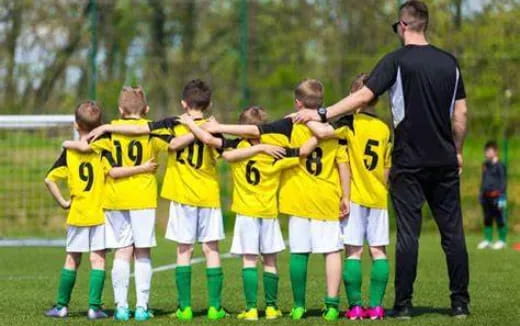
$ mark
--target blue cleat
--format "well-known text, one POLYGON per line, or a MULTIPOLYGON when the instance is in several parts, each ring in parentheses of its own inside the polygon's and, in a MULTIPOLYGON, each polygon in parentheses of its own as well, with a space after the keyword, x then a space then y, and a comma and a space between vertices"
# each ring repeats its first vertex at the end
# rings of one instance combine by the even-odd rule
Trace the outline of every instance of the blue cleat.
POLYGON ((45 312, 45 316, 55 318, 63 318, 67 317, 68 313, 68 310, 66 306, 58 307, 60 306, 55 306, 49 310, 45 312))
POLYGON ((108 316, 103 310, 99 309, 97 310, 93 309, 89 309, 87 315, 87 319, 92 320, 103 319, 108 318, 108 316))
POLYGON ((130 318, 130 312, 128 308, 124 308, 118 307, 115 313, 114 314, 114 319, 120 321, 128 321, 130 318))
POLYGON ((145 321, 150 319, 153 318, 153 315, 151 311, 142 307, 137 307, 135 313, 135 320, 138 321, 145 321))

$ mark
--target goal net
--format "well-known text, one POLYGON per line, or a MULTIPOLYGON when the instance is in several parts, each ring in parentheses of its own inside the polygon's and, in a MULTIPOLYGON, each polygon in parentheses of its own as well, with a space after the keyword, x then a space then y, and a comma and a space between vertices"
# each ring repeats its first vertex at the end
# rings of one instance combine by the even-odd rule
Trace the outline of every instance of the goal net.
POLYGON ((59 208, 47 191, 44 182, 45 175, 61 152, 61 145, 64 140, 76 137, 73 126, 74 120, 74 115, 0 115, 0 200, 2 207, 0 214, 0 237, 32 234, 37 235, 46 234, 63 228, 66 212, 59 208))

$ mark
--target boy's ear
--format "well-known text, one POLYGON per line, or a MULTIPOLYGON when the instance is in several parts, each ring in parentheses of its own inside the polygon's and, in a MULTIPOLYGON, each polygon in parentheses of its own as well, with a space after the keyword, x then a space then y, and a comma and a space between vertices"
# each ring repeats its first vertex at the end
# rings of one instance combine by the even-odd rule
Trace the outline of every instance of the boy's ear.
POLYGON ((300 100, 296 99, 295 100, 295 105, 297 109, 299 109, 303 108, 303 104, 300 100))
POLYGON ((118 107, 119 112, 122 117, 124 113, 124 112, 122 108, 120 107, 118 107))
POLYGON ((187 101, 181 100, 181 105, 185 111, 186 110, 188 109, 188 106, 186 102, 187 101))
POLYGON ((145 114, 149 114, 148 113, 150 109, 151 108, 147 105, 144 112, 145 114))
POLYGON ((79 132, 79 124, 78 126, 77 122, 74 122, 73 126, 75 130, 79 132))

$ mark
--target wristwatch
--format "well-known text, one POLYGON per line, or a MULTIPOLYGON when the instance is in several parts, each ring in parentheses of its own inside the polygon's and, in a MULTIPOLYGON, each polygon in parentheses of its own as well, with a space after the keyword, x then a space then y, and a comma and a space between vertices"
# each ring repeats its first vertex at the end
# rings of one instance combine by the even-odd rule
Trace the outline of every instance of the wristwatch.
POLYGON ((327 108, 323 107, 320 107, 317 111, 322 123, 326 123, 327 121, 327 108))

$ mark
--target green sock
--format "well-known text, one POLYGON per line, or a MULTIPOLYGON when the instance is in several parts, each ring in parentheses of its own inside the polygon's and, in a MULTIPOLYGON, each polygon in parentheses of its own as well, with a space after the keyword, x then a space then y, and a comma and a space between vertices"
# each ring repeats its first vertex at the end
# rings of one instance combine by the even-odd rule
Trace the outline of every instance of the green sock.
POLYGON ((498 228, 499 239, 504 242, 506 242, 506 241, 508 230, 506 225, 503 226, 498 228))
POLYGON ((372 266, 371 276, 370 293, 370 307, 381 306, 383 301, 388 281, 389 275, 389 264, 388 259, 378 259, 373 261, 372 266))
POLYGON ((75 283, 76 277, 76 270, 71 270, 64 268, 61 271, 60 275, 58 291, 57 302, 58 307, 68 306, 71 296, 72 291, 75 283))
POLYGON ((265 302, 267 307, 268 306, 277 307, 278 283, 279 281, 279 276, 276 274, 268 272, 264 272, 263 277, 265 297, 265 302))
POLYGON ((292 287, 294 302, 294 307, 305 307, 306 284, 307 274, 307 266, 309 258, 309 253, 294 253, 290 255, 290 276, 292 287))
POLYGON ((492 226, 485 226, 484 229, 484 237, 486 241, 492 242, 493 238, 493 230, 492 226))
POLYGON ((221 305, 221 297, 223 282, 223 272, 221 267, 214 268, 207 268, 206 271, 207 277, 208 297, 208 301, 209 307, 213 307, 220 311, 221 305))
POLYGON ((89 308, 92 309, 97 310, 101 309, 102 303, 102 294, 104 286, 105 276, 105 270, 94 269, 90 271, 89 292, 89 308))
POLYGON ((330 297, 326 296, 324 300, 326 308, 333 308, 338 309, 339 307, 339 301, 340 301, 339 297, 330 297))
POLYGON ((349 306, 361 306, 362 304, 361 288, 362 282, 362 267, 360 259, 346 259, 344 262, 343 275, 343 279, 347 295, 348 302, 349 306))
POLYGON ((257 308, 257 299, 258 277, 258 272, 256 267, 252 268, 242 268, 243 289, 246 301, 246 308, 248 309, 257 308))
POLYGON ((175 271, 175 275, 176 283, 178 294, 178 303, 180 308, 183 309, 191 305, 191 272, 192 268, 188 265, 189 266, 178 266, 175 271))

